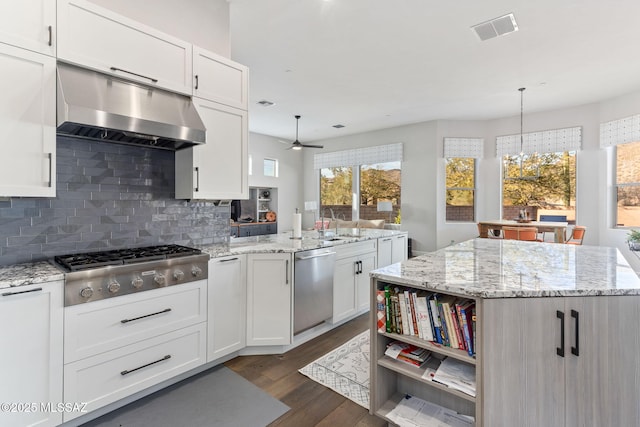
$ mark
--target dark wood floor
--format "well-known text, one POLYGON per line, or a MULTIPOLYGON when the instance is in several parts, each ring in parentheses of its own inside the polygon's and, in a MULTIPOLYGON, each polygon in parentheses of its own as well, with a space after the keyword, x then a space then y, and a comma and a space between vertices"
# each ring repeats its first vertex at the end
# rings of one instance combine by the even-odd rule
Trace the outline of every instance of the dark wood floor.
POLYGON ((368 314, 365 314, 282 355, 256 356, 242 356, 225 363, 226 366, 289 406, 291 410, 275 421, 269 426, 288 427, 308 427, 312 426, 343 427, 387 426, 386 422, 369 414, 367 410, 346 398, 299 373, 299 369, 344 343, 369 327, 368 314))

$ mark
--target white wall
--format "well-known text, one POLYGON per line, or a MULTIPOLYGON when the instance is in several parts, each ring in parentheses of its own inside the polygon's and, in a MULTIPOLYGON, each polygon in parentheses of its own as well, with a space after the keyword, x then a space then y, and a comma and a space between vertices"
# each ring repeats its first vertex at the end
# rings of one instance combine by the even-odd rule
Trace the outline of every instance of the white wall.
POLYGON ((90 0, 91 2, 149 26, 203 48, 217 53, 228 58, 230 57, 229 23, 229 3, 225 0, 130 0, 90 0))
POLYGON ((293 214, 298 207, 302 213, 304 206, 303 202, 302 167, 302 153, 294 150, 285 150, 289 146, 280 142, 275 138, 261 134, 249 133, 249 153, 252 159, 252 174, 249 178, 249 187, 277 187, 277 209, 278 233, 291 230, 293 214), (279 160, 279 177, 268 177, 263 175, 263 161, 265 157, 279 160))
MULTIPOLYGON (((476 224, 445 223, 444 164, 442 142, 444 137, 485 137, 484 158, 478 162, 477 203, 477 219, 492 219, 501 217, 501 162, 496 156, 495 140, 497 136, 520 133, 520 116, 510 117, 482 122, 466 121, 441 121, 422 123, 313 142, 324 144, 327 152, 399 142, 404 143, 404 158, 402 173, 402 228, 408 231, 414 243, 413 252, 429 251, 477 236, 476 224)), ((578 126, 582 126, 583 144, 577 155, 577 223, 588 227, 585 244, 618 247, 636 270, 640 272, 640 260, 628 250, 625 242, 627 231, 613 228, 613 210, 607 201, 614 200, 611 166, 612 150, 599 148, 599 127, 600 123, 640 113, 640 92, 598 103, 539 113, 525 114, 524 131, 529 132, 578 126)), ((313 171, 313 150, 305 152, 304 177, 304 200, 315 200, 319 186, 317 171, 313 171)))

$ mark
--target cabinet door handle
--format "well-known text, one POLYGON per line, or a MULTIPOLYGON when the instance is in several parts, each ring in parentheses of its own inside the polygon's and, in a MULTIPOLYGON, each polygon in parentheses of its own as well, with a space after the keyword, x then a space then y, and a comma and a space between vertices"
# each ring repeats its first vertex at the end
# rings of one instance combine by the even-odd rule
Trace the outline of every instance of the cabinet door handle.
POLYGON ((386 239, 382 239, 382 241, 390 241, 393 239, 389 238, 384 238, 386 239))
POLYGON ((164 357, 160 359, 153 362, 148 363, 139 367, 129 370, 125 370, 120 373, 123 376, 136 371, 144 368, 161 362, 167 360, 171 358, 171 355, 165 355, 164 357))
POLYGON ((195 88, 193 89, 198 90, 199 84, 199 76, 197 75, 195 75, 195 88))
POLYGON ((561 311, 557 310, 556 315, 556 317, 560 319, 561 344, 561 347, 556 347, 557 352, 557 356, 564 357, 565 349, 565 330, 564 313, 561 311))
POLYGON ((125 319, 121 320, 121 324, 122 322, 123 324, 149 317, 169 312, 173 309, 169 308, 168 308, 161 311, 145 315, 130 319, 125 319))
POLYGON ((51 188, 53 183, 52 182, 52 153, 48 153, 49 169, 49 178, 48 187, 51 188))
POLYGON ((354 273, 355 275, 359 274, 358 269, 358 261, 357 261, 355 262, 354 263, 354 273))
POLYGON ((220 263, 225 262, 229 262, 238 260, 238 258, 236 257, 233 258, 220 260, 219 261, 220 263))
POLYGON ((48 35, 49 39, 48 42, 48 46, 52 46, 52 27, 50 24, 48 27, 48 35))
POLYGON ((571 310, 571 317, 575 319, 575 348, 573 345, 571 348, 571 353, 576 356, 579 356, 579 314, 580 313, 575 310, 571 310))
POLYGON ((38 288, 36 288, 28 290, 11 292, 6 292, 2 293, 2 295, 3 297, 16 295, 34 292, 42 291, 42 288, 40 287, 38 288))
POLYGON ((196 185, 194 191, 197 192, 199 191, 199 167, 195 167, 196 181, 196 185))
POLYGON ((362 266, 362 261, 358 261, 359 265, 359 274, 362 274, 363 273, 362 266))
POLYGON ((150 80, 154 83, 158 83, 158 79, 157 79, 143 75, 126 70, 120 68, 114 67, 110 67, 111 70, 115 72, 116 71, 124 72, 125 73, 139 77, 150 80))
POLYGON ((289 282, 289 260, 286 260, 285 267, 285 282, 288 286, 289 282))

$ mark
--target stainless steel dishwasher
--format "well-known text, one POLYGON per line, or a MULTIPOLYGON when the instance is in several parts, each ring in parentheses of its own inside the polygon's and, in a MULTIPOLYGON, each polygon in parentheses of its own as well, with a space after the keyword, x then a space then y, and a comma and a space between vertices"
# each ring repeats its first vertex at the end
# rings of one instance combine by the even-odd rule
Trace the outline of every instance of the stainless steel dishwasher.
POLYGON ((319 324, 332 317, 333 313, 333 275, 335 263, 335 251, 331 248, 323 248, 299 252, 295 254, 294 275, 294 335, 319 324))

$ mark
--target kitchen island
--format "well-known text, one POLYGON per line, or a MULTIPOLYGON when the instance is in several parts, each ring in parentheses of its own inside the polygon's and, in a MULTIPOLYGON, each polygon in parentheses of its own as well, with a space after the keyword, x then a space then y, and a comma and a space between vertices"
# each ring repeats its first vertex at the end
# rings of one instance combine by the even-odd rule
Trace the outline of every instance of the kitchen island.
POLYGON ((475 418, 476 426, 610 426, 637 425, 640 418, 640 365, 637 356, 640 351, 640 280, 617 249, 613 248, 490 239, 475 239, 372 272, 371 305, 375 307, 376 292, 388 286, 422 294, 451 297, 475 304, 476 347, 473 356, 458 348, 452 348, 413 336, 388 332, 378 332, 372 315, 371 412, 388 420, 390 412, 407 393, 475 418), (423 378, 426 369, 405 367, 383 355, 387 346, 394 339, 428 349, 436 358, 451 357, 475 369, 476 384, 475 397, 423 378))

